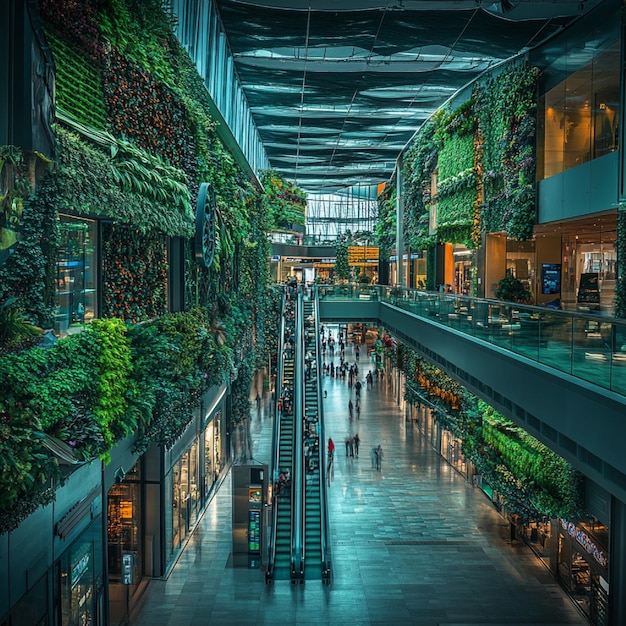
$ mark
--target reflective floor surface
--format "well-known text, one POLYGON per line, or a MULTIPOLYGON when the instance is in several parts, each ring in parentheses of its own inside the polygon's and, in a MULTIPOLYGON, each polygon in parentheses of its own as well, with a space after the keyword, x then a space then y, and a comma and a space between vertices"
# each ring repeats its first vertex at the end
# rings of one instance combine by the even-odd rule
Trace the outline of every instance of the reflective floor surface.
MULTIPOLYGON (((323 382, 329 396, 324 401, 326 429, 337 445, 335 467, 330 482, 329 505, 333 576, 330 586, 312 580, 297 586, 285 580, 266 585, 263 570, 234 566, 231 551, 231 482, 229 474, 212 501, 168 579, 150 581, 133 626, 296 624, 387 625, 415 624, 426 626, 587 624, 585 618, 527 546, 509 541, 509 526, 481 491, 471 486, 435 452, 412 422, 406 422, 394 399, 398 394, 388 380, 374 382, 372 390, 362 390, 360 419, 349 420, 347 407, 351 392, 345 382, 326 376, 323 382), (361 439, 360 457, 345 456, 344 439, 357 431, 361 439), (371 465, 371 448, 379 443, 384 450, 380 472, 371 465)), ((251 433, 254 460, 269 464, 272 422, 266 397, 260 409, 252 408, 251 433)), ((362 358, 361 379, 373 364, 362 358)), ((354 362, 351 347, 345 357, 354 362)))

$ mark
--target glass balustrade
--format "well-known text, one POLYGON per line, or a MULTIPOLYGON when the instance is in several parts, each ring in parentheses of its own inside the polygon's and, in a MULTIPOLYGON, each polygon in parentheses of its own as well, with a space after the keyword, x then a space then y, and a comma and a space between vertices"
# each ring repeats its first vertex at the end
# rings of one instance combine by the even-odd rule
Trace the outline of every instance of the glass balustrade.
POLYGON ((347 284, 345 285, 317 285, 317 296, 322 300, 349 300, 386 302, 432 322, 446 326, 584 380, 626 396, 626 321, 599 315, 557 310, 528 305, 435 292, 428 292, 396 287, 347 284))

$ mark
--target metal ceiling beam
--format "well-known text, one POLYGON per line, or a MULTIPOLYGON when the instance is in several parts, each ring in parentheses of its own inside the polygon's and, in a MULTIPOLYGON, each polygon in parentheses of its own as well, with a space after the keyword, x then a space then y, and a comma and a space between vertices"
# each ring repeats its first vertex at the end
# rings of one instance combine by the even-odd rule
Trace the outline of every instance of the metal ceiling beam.
POLYGON ((489 68, 529 50, 558 33, 601 0, 504 0, 497 2, 469 0, 211 0, 216 3, 250 110, 272 167, 310 193, 363 184, 372 186, 390 179, 397 159, 425 120, 489 68))
POLYGON ((299 11, 366 11, 381 10, 404 11, 469 11, 478 8, 495 15, 501 16, 511 20, 546 19, 560 17, 571 17, 582 15, 602 0, 505 0, 494 2, 479 0, 397 0, 389 2, 378 0, 341 0, 340 4, 337 0, 245 0, 240 3, 258 7, 299 11))

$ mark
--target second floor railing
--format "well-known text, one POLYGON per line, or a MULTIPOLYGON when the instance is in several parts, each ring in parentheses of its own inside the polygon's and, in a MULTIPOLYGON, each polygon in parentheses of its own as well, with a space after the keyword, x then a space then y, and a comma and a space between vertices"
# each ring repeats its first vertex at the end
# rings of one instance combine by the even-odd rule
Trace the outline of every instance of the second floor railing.
POLYGON ((388 303, 438 324, 444 325, 581 379, 626 396, 626 321, 597 314, 559 310, 510 302, 396 287, 349 285, 317 286, 319 300, 376 300, 388 303))

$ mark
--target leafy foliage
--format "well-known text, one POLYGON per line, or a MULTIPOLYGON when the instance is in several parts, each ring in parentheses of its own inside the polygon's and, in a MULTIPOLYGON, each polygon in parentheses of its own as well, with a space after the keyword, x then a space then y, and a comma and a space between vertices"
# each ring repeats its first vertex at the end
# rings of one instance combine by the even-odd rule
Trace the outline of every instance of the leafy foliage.
POLYGON ((306 194, 295 185, 285 180, 274 170, 268 170, 261 173, 261 178, 264 189, 264 200, 267 204, 267 209, 270 221, 270 227, 274 229, 281 228, 290 229, 291 224, 304 225, 306 206, 306 194))
POLYGON ((26 321, 19 309, 15 304, 15 298, 11 298, 0 305, 0 352, 4 349, 14 349, 21 346, 23 343, 33 339, 39 339, 43 333, 42 329, 31 324, 26 321))
POLYGON ((483 402, 483 437, 485 442, 497 456, 496 470, 501 474, 504 480, 513 480, 518 490, 524 494, 531 512, 535 511, 549 517, 566 517, 579 516, 582 510, 581 477, 570 464, 523 430, 504 418, 483 402), (501 465, 507 466, 505 471, 501 465))
POLYGON ((454 243, 463 243, 469 247, 473 247, 473 242, 471 237, 474 211, 477 196, 476 177, 474 166, 474 140, 473 129, 475 125, 472 108, 474 102, 470 101, 452 113, 439 117, 434 137, 440 141, 438 164, 437 236, 439 241, 446 241, 454 243))
POLYGON ((334 270, 334 277, 335 281, 346 281, 350 279, 351 270, 348 260, 349 237, 349 233, 345 232, 337 239, 336 246, 336 258, 334 270))
POLYGON ((98 42, 94 48, 90 47, 83 53, 84 48, 79 48, 50 28, 46 28, 46 37, 56 61, 55 84, 55 96, 56 106, 81 122, 97 129, 105 129, 107 125, 104 96, 99 62, 93 56, 98 47, 98 42))
POLYGON ((154 318, 167 312, 167 258, 165 237, 160 234, 143 235, 139 232, 107 225, 105 229, 104 248, 103 312, 105 316, 115 317, 134 323, 154 318))
POLYGON ((395 248, 396 238, 396 200, 397 194, 396 177, 395 172, 391 180, 378 197, 378 218, 376 221, 375 234, 375 242, 379 249, 379 259, 383 260, 388 259, 391 252, 395 248))
POLYGON ((445 428, 461 439, 464 453, 487 483, 503 497, 509 509, 526 519, 544 516, 580 516, 582 512, 582 475, 567 462, 513 423, 507 420, 486 403, 474 396, 440 369, 424 360, 406 346, 402 348, 403 358, 399 364, 404 370, 407 377, 406 400, 416 405, 425 401, 434 408, 436 420, 445 428))
MULTIPOLYGON (((477 82, 472 98, 453 110, 442 109, 426 122, 408 147, 404 159, 405 187, 404 219, 406 240, 412 248, 432 250, 433 241, 428 236, 428 214, 431 204, 431 175, 438 166, 437 211, 437 242, 463 243, 472 249, 480 245, 481 233, 506 230, 509 237, 522 240, 531 238, 535 217, 535 94, 538 70, 527 66, 511 64, 498 73, 477 82)), ((384 215, 386 221, 380 230, 389 228, 392 220, 384 215)), ((427 278, 431 282, 430 270, 427 278)))
POLYGON ((153 444, 164 445, 171 444, 183 431, 190 420, 202 394, 211 386, 222 383, 224 371, 230 372, 233 364, 232 338, 226 337, 227 344, 221 345, 212 329, 211 319, 204 310, 196 308, 189 312, 168 314, 145 325, 133 327, 129 330, 134 353, 138 358, 133 360, 137 393, 129 400, 133 411, 143 416, 135 449, 141 453, 153 444))
POLYGON ((499 281, 495 292, 496 298, 508 301, 522 303, 531 301, 532 295, 526 288, 521 280, 509 274, 508 274, 499 281))
POLYGON ((509 237, 522 240, 531 238, 535 217, 535 174, 536 88, 538 69, 523 65, 511 65, 497 75, 493 76, 478 84, 475 93, 483 167, 483 181, 485 193, 485 205, 482 217, 483 228, 487 232, 506 230, 509 237))
POLYGON ((435 242, 435 237, 429 234, 429 213, 432 199, 431 194, 431 177, 437 164, 438 147, 434 140, 435 125, 431 123, 426 125, 409 148, 403 162, 404 168, 405 185, 404 214, 405 239, 412 249, 420 250, 431 248, 435 242))
MULTIPOLYGON (((63 473, 42 441, 53 436, 70 446, 78 460, 105 457, 119 439, 135 432, 137 453, 155 445, 169 445, 185 430, 203 392, 232 378, 237 384, 234 417, 241 420, 253 368, 267 360, 269 347, 276 340, 277 296, 265 290, 269 281, 267 233, 272 224, 269 205, 252 186, 219 139, 208 106, 206 90, 190 58, 172 34, 172 21, 159 0, 86 2, 82 15, 70 0, 41 0, 45 24, 54 39, 53 48, 67 102, 85 74, 94 99, 94 112, 80 105, 58 114, 56 169, 40 181, 33 195, 26 175, 39 167, 10 147, 0 151, 0 158, 15 167, 16 181, 2 201, 17 204, 21 212, 21 238, 0 271, 0 302, 11 300, 26 322, 45 324, 51 322, 54 300, 54 272, 59 240, 57 221, 60 212, 83 217, 103 217, 104 316, 79 333, 58 341, 52 349, 33 348, 4 355, 0 362, 0 532, 12 529, 37 506, 51 500, 63 473), (167 235, 188 237, 195 231, 192 199, 201 180, 212 183, 218 195, 218 262, 208 271, 195 266, 191 246, 186 242, 186 301, 201 304, 184 313, 167 314, 167 235), (100 115, 99 92, 105 97, 104 121, 100 115), (76 17, 76 29, 63 18, 64 14, 76 17)), ((300 191, 293 189, 281 199, 296 205, 304 199, 300 191)))
POLYGON ((163 163, 160 159, 108 134, 90 132, 88 143, 76 133, 58 127, 56 132, 58 144, 56 178, 58 190, 54 197, 54 202, 59 211, 79 215, 93 215, 107 217, 123 224, 132 224, 133 228, 141 232, 158 231, 166 234, 190 236, 193 232, 193 217, 189 193, 184 173, 163 163))

